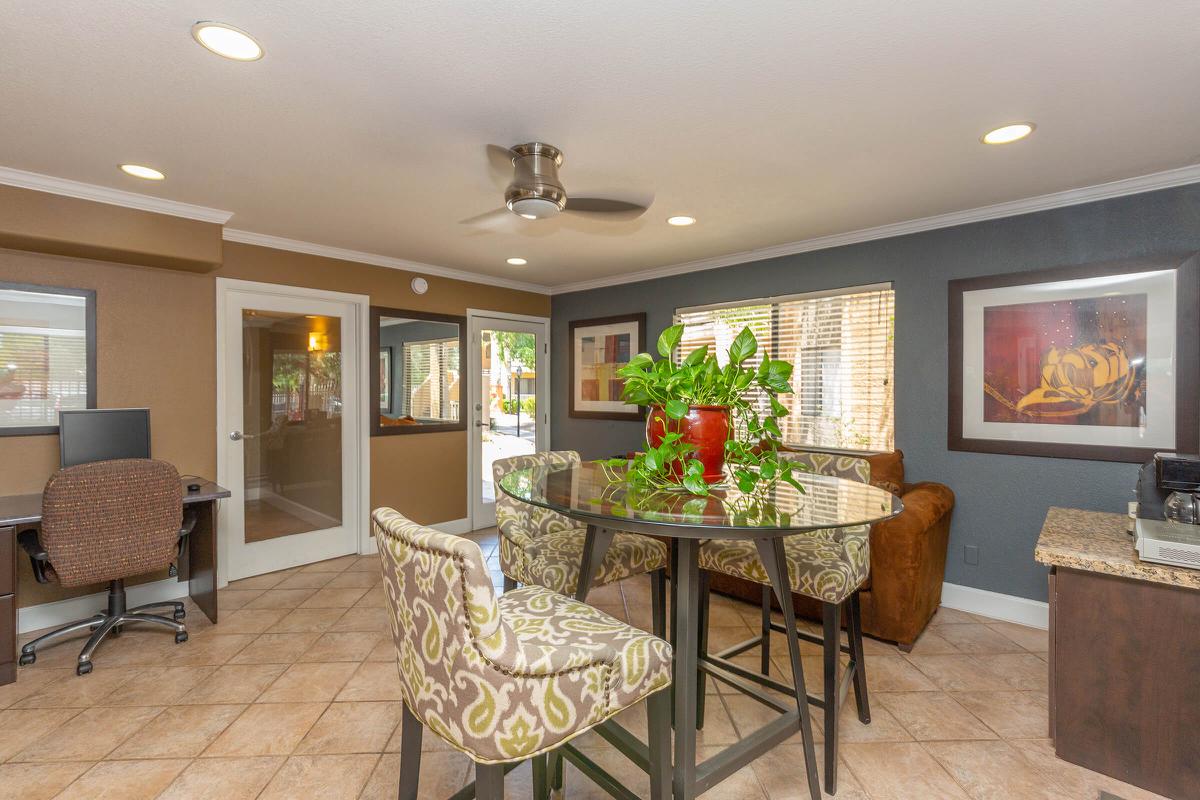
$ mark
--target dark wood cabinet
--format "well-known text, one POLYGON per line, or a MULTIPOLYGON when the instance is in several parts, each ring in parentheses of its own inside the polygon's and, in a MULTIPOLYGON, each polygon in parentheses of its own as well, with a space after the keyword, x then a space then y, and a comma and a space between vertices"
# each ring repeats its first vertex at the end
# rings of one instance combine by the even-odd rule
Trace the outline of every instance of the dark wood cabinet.
POLYGON ((1052 569, 1050 580, 1050 731, 1058 757, 1176 800, 1200 800, 1200 589, 1058 566, 1052 569))
POLYGON ((3 526, 0 530, 0 685, 13 682, 16 675, 16 624, 17 607, 15 595, 16 581, 16 545, 15 528, 3 526))

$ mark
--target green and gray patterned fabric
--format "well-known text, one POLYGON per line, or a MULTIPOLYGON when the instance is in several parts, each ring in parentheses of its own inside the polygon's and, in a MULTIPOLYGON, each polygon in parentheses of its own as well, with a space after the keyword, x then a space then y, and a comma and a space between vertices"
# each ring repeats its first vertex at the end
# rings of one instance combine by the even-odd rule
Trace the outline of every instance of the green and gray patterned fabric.
POLYGON ((798 452, 787 451, 779 453, 780 458, 804 465, 811 473, 852 480, 863 483, 870 483, 870 462, 866 459, 852 456, 815 452, 798 452))
POLYGON ((474 542, 415 524, 391 508, 380 508, 371 515, 381 559, 404 702, 413 714, 444 741, 482 764, 520 761, 554 748, 670 684, 672 653, 670 644, 587 605, 540 587, 521 588, 496 598, 480 547, 474 542))
MULTIPOLYGON (((550 451, 495 460, 493 467, 497 496, 496 506, 501 570, 508 577, 522 584, 542 586, 564 594, 574 594, 582 562, 586 527, 556 512, 516 500, 498 488, 503 477, 517 470, 541 466, 571 466, 580 464, 580 455, 573 451, 550 451)), ((625 532, 617 532, 591 585, 598 586, 664 568, 669 558, 668 546, 655 538, 625 532)))
MULTIPOLYGON (((870 526, 857 526, 807 532, 785 538, 784 545, 792 591, 824 602, 841 603, 866 581, 870 570, 870 526)), ((770 583, 754 542, 747 540, 711 540, 702 545, 699 556, 701 568, 764 584, 770 583)), ((865 458, 812 452, 787 452, 780 455, 791 461, 806 465, 811 472, 866 483, 870 482, 870 464, 865 458)))

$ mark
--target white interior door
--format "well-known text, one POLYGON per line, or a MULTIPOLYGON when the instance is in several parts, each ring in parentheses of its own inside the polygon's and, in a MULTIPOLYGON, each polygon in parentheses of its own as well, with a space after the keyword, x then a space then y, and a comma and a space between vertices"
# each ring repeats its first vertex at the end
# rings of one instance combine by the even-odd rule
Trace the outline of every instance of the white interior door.
POLYGON ((470 450, 469 490, 472 528, 478 530, 495 524, 495 499, 498 488, 493 485, 492 463, 495 459, 549 449, 549 319, 469 310, 469 403, 468 438, 470 450))
POLYGON ((366 445, 364 338, 366 299, 356 296, 235 281, 218 281, 218 481, 232 492, 232 498, 222 505, 220 572, 227 581, 357 552, 365 526, 366 509, 364 457, 366 445))

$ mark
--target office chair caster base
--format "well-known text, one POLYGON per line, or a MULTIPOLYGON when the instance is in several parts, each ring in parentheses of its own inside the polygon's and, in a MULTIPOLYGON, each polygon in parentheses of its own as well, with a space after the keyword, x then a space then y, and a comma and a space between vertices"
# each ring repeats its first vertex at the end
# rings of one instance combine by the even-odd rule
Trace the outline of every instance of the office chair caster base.
POLYGON ((180 631, 175 634, 175 640, 176 644, 180 644, 188 641, 188 633, 185 631, 180 631))
POLYGON ((26 666, 35 663, 36 659, 36 654, 32 652, 28 653, 22 653, 19 658, 18 662, 20 666, 26 666))
POLYGON ((77 663, 76 672, 78 676, 82 676, 91 673, 93 669, 93 664, 90 661, 77 663))
POLYGON ((181 610, 173 613, 173 619, 177 622, 183 622, 186 617, 186 612, 181 610))

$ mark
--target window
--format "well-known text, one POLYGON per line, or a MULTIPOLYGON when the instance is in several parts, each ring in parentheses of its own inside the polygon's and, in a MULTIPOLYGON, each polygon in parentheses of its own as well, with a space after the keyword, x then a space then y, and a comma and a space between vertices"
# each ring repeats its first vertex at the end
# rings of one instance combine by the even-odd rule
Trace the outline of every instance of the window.
POLYGON ((404 396, 408 402, 407 413, 418 419, 459 420, 459 338, 433 341, 407 342, 403 345, 404 359, 404 396))
POLYGON ((95 408, 95 386, 94 323, 95 293, 91 291, 0 283, 0 435, 57 434, 59 410, 95 408))
MULTIPOLYGON (((731 341, 747 325, 757 337, 761 348, 751 363, 759 363, 764 349, 774 357, 794 364, 792 384, 796 394, 779 398, 790 412, 779 421, 785 444, 799 448, 880 452, 894 450, 893 379, 894 290, 886 284, 734 303, 678 309, 674 320, 685 325, 679 355, 706 344, 715 349, 719 360, 724 360, 731 341)), ((768 411, 764 396, 757 401, 760 414, 768 411)))

